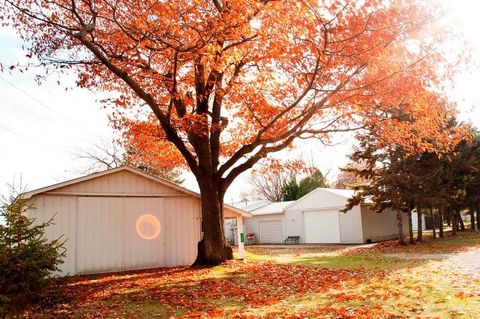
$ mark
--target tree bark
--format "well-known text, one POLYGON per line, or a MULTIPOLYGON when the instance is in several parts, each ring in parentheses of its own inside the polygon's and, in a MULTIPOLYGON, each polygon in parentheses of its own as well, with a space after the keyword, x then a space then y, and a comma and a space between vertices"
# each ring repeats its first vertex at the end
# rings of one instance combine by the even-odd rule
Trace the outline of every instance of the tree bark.
POLYGON ((413 205, 409 204, 408 207, 409 211, 408 212, 408 216, 409 234, 409 243, 411 244, 415 244, 415 242, 413 234, 413 230, 412 215, 413 205))
POLYGON ((457 215, 458 214, 454 213, 453 214, 451 217, 452 233, 452 235, 456 235, 457 231, 458 224, 457 219, 457 215))
POLYGON ((423 240, 423 231, 422 212, 421 208, 422 209, 420 205, 417 205, 417 240, 418 242, 422 242, 423 240))
POLYGON ((435 240, 436 238, 436 231, 435 216, 433 210, 432 206, 431 208, 430 206, 430 213, 432 220, 432 235, 435 240))
POLYGON ((443 210, 441 209, 439 209, 440 222, 439 229, 439 236, 440 238, 444 238, 444 225, 443 210))
POLYGON ((199 184, 201 196, 202 218, 202 238, 198 245, 198 251, 196 260, 192 266, 212 266, 220 264, 228 259, 233 259, 233 254, 231 248, 227 246, 224 233, 223 208, 223 192, 219 191, 218 187, 212 179, 206 178, 197 178, 199 184))
POLYGON ((461 231, 465 231, 465 226, 459 210, 458 209, 456 213, 457 215, 457 219, 460 226, 461 231))
POLYGON ((472 202, 470 202, 469 213, 470 213, 471 229, 473 231, 475 231, 476 227, 475 212, 475 208, 472 202))
POLYGON ((398 236, 399 244, 403 245, 407 245, 406 244, 403 231, 402 213, 401 209, 397 209, 397 213, 396 217, 397 217, 398 236))

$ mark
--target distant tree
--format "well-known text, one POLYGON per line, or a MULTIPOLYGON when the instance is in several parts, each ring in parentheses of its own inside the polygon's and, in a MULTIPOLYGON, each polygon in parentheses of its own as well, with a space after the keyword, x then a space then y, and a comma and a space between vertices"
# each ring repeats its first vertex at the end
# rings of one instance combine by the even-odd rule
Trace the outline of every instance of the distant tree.
POLYGON ((313 190, 320 187, 321 188, 327 188, 328 184, 325 177, 319 169, 314 169, 313 173, 311 175, 307 176, 300 181, 299 186, 300 192, 299 196, 301 197, 307 194, 313 190))
POLYGON ((282 190, 282 201, 291 201, 299 199, 302 196, 299 196, 300 192, 300 188, 297 182, 297 177, 293 174, 292 174, 282 190))
POLYGON ((253 189, 247 194, 256 199, 264 199, 268 200, 272 202, 277 202, 282 201, 284 188, 285 188, 289 178, 289 174, 283 171, 275 170, 266 170, 252 172, 250 176, 248 181, 253 189))
POLYGON ((328 187, 328 185, 325 177, 320 170, 314 169, 312 173, 301 180, 298 184, 296 175, 292 174, 289 180, 285 185, 282 192, 283 196, 282 197, 283 201, 287 201, 296 200, 304 196, 309 193, 313 190, 317 188, 323 188, 328 187))
MULTIPOLYGON (((78 151, 77 158, 86 160, 88 164, 87 168, 81 171, 86 174, 93 173, 122 166, 128 166, 137 168, 147 173, 177 184, 181 184, 183 181, 181 178, 181 170, 160 165, 158 161, 151 162, 145 159, 147 157, 141 154, 143 153, 132 146, 121 147, 118 143, 101 140, 99 144, 95 144, 92 149, 78 151)), ((158 156, 162 156, 162 152, 155 155, 158 156)))
POLYGON ((341 170, 336 179, 332 184, 332 188, 345 189, 352 189, 359 185, 364 184, 369 181, 359 176, 349 169, 355 170, 360 168, 357 163, 349 163, 346 167, 341 170))

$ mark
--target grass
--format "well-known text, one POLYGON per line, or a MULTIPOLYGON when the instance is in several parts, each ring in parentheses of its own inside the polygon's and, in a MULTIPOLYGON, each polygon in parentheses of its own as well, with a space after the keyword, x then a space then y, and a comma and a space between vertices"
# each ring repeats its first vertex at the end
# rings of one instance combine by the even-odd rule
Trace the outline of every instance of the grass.
POLYGON ((444 260, 406 260, 385 256, 386 253, 460 252, 480 247, 480 238, 478 234, 469 233, 440 240, 427 239, 424 243, 405 247, 388 243, 367 248, 325 247, 279 249, 278 247, 255 249, 248 249, 246 262, 232 261, 213 268, 172 268, 70 278, 63 292, 66 297, 65 301, 50 308, 33 307, 23 315, 27 318, 180 318, 384 318, 480 318, 480 281, 457 272, 459 266, 444 260))
POLYGON ((317 256, 310 254, 289 254, 277 255, 252 253, 248 252, 246 256, 247 260, 264 261, 270 261, 278 263, 311 266, 332 269, 352 269, 361 268, 375 270, 396 269, 411 266, 418 264, 419 261, 406 260, 392 257, 385 256, 377 253, 373 254, 363 253, 355 254, 344 256, 339 255, 331 256, 317 256))

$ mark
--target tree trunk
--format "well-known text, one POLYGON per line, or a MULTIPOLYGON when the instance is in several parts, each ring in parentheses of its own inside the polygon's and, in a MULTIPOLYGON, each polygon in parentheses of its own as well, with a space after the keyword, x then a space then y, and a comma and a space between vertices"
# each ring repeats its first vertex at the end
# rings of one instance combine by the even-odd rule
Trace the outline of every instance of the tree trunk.
POLYGON ((223 208, 223 193, 217 190, 215 183, 212 180, 209 179, 199 182, 201 196, 202 218, 202 238, 200 242, 198 242, 198 250, 197 257, 193 265, 194 266, 204 265, 207 266, 211 266, 220 264, 228 259, 233 259, 232 249, 228 245, 227 247, 224 233, 223 208))
POLYGON ((430 206, 430 213, 432 220, 432 236, 435 240, 436 238, 436 231, 435 216, 433 210, 432 206, 431 208, 430 206))
POLYGON ((397 219, 398 235, 399 244, 403 245, 407 245, 406 244, 404 236, 403 229, 402 212, 401 209, 397 209, 397 216, 396 214, 397 219))
POLYGON ((413 231, 412 214, 413 207, 409 203, 408 207, 409 211, 408 212, 408 217, 409 235, 409 243, 411 244, 415 244, 415 241, 413 235, 413 231))
POLYGON ((457 219, 459 223, 461 231, 465 231, 465 226, 462 218, 461 217, 460 211, 457 210, 457 219))
POLYGON ((456 235, 457 231, 458 224, 457 219, 457 214, 455 213, 453 213, 451 217, 452 233, 452 235, 456 235))
POLYGON ((418 242, 422 242, 423 240, 423 228, 422 215, 421 206, 419 205, 417 205, 417 240, 418 242))
POLYGON ((476 226, 475 213, 475 208, 472 202, 470 202, 470 209, 469 209, 471 225, 471 230, 474 231, 476 230, 476 226))
POLYGON ((440 238, 444 238, 444 225, 443 210, 441 209, 439 209, 440 222, 439 229, 439 236, 440 238))

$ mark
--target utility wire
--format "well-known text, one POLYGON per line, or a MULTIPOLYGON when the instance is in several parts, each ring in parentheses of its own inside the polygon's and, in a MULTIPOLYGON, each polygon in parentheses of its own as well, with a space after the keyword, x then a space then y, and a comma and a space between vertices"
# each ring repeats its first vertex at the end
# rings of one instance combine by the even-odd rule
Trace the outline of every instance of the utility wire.
POLYGON ((0 126, 0 130, 6 131, 7 132, 26 141, 27 141, 32 144, 34 144, 38 146, 41 146, 55 152, 59 154, 65 154, 63 153, 71 154, 70 152, 66 151, 61 151, 48 145, 44 144, 29 138, 10 129, 3 126, 0 126))
POLYGON ((97 133, 85 127, 73 120, 67 117, 53 108, 49 106, 43 102, 22 89, 18 87, 14 84, 0 75, 0 79, 27 97, 36 102, 41 106, 47 109, 53 113, 80 128, 95 137, 99 137, 97 133))

